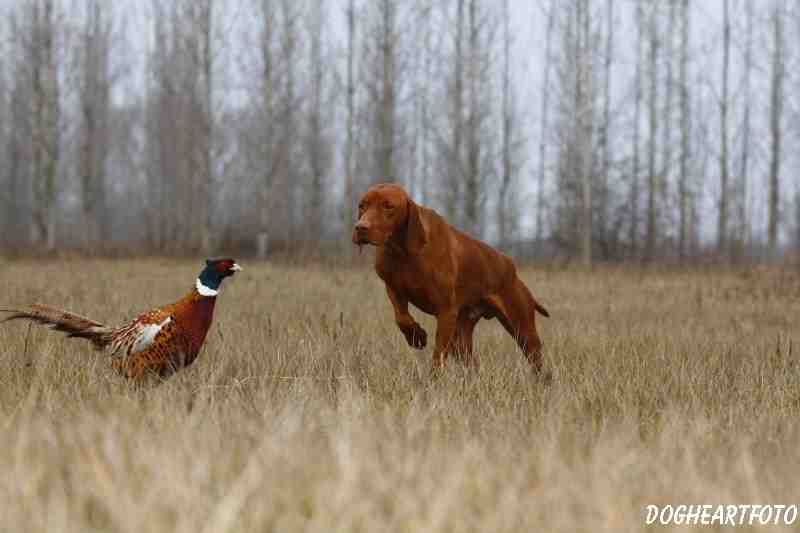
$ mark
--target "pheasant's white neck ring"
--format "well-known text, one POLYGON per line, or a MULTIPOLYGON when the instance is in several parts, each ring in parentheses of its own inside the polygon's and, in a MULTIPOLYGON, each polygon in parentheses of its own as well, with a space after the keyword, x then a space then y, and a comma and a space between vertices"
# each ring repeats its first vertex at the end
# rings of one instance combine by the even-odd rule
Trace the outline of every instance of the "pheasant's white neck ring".
POLYGON ((217 296, 219 291, 208 287, 203 284, 199 278, 196 281, 196 290, 200 295, 208 297, 217 296))

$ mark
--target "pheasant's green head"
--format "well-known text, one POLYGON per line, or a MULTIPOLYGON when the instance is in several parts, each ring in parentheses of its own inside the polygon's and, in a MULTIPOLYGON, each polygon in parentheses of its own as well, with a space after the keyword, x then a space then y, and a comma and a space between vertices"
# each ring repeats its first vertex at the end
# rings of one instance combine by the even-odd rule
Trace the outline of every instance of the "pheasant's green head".
POLYGON ((222 258, 220 259, 210 259, 206 260, 206 266, 201 272, 197 279, 196 284, 197 291, 204 296, 217 296, 220 285, 225 278, 230 276, 243 269, 231 258, 222 258))

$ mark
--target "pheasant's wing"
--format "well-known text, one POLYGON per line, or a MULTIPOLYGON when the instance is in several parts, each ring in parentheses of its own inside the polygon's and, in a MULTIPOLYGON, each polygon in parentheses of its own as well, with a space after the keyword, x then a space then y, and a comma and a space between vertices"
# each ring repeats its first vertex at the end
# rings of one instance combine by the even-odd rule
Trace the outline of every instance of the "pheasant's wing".
POLYGON ((112 348, 112 353, 122 356, 115 360, 114 365, 126 375, 132 378, 139 378, 149 369, 160 373, 169 366, 177 353, 181 350, 181 337, 174 317, 165 311, 155 310, 144 314, 128 324, 117 330, 112 348))

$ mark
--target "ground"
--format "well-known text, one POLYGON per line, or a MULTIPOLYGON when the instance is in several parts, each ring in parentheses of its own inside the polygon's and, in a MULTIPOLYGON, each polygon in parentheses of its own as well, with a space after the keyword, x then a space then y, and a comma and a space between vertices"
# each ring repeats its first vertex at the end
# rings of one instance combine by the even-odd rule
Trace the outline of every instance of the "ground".
MULTIPOLYGON (((735 269, 598 268, 593 273, 552 266, 523 268, 523 278, 553 317, 538 320, 552 383, 536 380, 513 342, 496 322, 480 322, 475 334, 482 367, 476 374, 452 362, 439 380, 429 380, 430 350, 411 350, 396 327, 383 287, 368 267, 287 266, 241 261, 245 271, 224 283, 212 331, 196 365, 158 386, 135 387, 113 373, 106 359, 84 342, 18 323, 0 325, 0 531, 227 532, 274 531, 487 531, 636 531, 645 529, 646 504, 689 503, 796 503, 800 488, 800 368, 797 345, 800 328, 800 275, 796 270, 758 267, 735 269)), ((191 288, 202 261, 65 259, 48 261, 0 261, 0 305, 41 301, 114 324, 152 305, 172 301, 191 288)), ((429 317, 413 311, 430 335, 435 329, 429 317)))

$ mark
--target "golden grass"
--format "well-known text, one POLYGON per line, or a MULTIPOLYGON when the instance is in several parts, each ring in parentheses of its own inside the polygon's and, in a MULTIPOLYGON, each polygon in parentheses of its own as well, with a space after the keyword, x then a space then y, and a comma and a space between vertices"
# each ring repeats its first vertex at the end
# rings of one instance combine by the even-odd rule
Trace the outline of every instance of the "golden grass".
MULTIPOLYGON (((0 325, 0 531, 231 532, 270 531, 637 531, 643 529, 647 503, 800 503, 800 366, 796 346, 800 324, 800 275, 773 269, 678 272, 610 269, 590 273, 527 269, 523 277, 553 316, 539 322, 553 381, 548 387, 535 379, 514 344, 496 322, 481 322, 475 336, 483 367, 477 375, 452 362, 439 380, 429 381, 430 350, 411 350, 393 324, 391 309, 379 280, 366 268, 285 267, 244 262, 245 271, 224 285, 213 330, 197 364, 159 386, 136 388, 114 374, 103 357, 85 343, 17 323, 0 325)), ((0 263, 0 304, 40 300, 108 322, 118 322, 155 304, 173 300, 191 285, 201 262, 162 260, 112 261, 69 261, 46 263, 25 261, 0 263)), ((430 335, 435 329, 429 317, 415 313, 430 335)))

